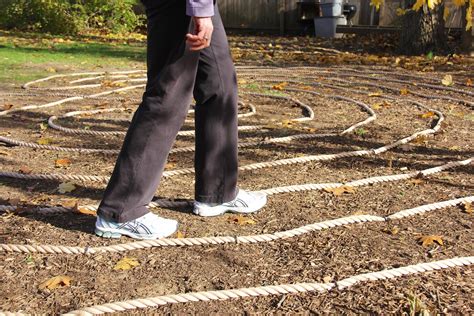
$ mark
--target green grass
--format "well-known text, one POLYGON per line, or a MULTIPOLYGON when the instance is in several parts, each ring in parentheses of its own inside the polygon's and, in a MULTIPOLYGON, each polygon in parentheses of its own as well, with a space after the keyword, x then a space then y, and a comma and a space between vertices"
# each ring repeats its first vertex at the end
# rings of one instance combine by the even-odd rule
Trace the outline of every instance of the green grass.
POLYGON ((256 83, 247 83, 239 85, 239 88, 241 88, 249 90, 253 92, 258 93, 273 95, 278 96, 288 96, 288 94, 278 90, 271 89, 267 87, 262 86, 256 83))
POLYGON ((127 39, 105 40, 98 38, 69 38, 55 37, 38 34, 19 34, 0 32, 0 84, 17 84, 58 73, 63 73, 85 71, 118 70, 136 68, 145 69, 146 52, 145 43, 133 42, 128 43, 127 39))

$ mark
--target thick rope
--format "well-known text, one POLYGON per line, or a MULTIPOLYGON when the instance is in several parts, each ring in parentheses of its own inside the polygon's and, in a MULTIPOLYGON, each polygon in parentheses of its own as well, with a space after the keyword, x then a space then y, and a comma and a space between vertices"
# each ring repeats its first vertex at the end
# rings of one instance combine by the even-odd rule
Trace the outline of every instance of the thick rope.
POLYGON ((69 312, 63 315, 71 316, 76 315, 98 315, 106 313, 122 312, 130 310, 137 310, 161 306, 171 304, 176 304, 194 302, 199 302, 220 301, 239 298, 250 298, 274 295, 293 294, 300 293, 317 292, 322 293, 334 290, 345 290, 359 283, 393 279, 408 275, 412 275, 464 266, 469 266, 474 264, 474 257, 460 257, 431 262, 422 263, 396 268, 356 275, 350 277, 333 283, 306 283, 286 284, 214 291, 191 292, 172 295, 167 295, 109 303, 105 304, 92 306, 69 312))
MULTIPOLYGON (((331 189, 347 186, 354 187, 365 186, 375 184, 405 180, 427 176, 457 167, 469 165, 474 162, 474 157, 463 161, 452 162, 439 166, 409 173, 383 176, 377 176, 344 183, 320 183, 285 186, 266 189, 257 191, 269 195, 294 192, 309 191, 331 189)), ((192 201, 154 200, 147 207, 157 208, 162 207, 167 208, 192 206, 192 201)), ((31 175, 16 173, 11 177, 27 179, 40 179, 57 180, 57 178, 53 178, 49 175, 31 175)), ((96 211, 99 205, 86 205, 79 208, 96 211)), ((0 205, 0 211, 12 211, 16 209, 6 205, 0 205)), ((53 213, 47 208, 41 208, 40 210, 36 209, 30 211, 36 213, 40 212, 49 213, 53 213)), ((72 180, 93 180, 85 176, 77 176, 72 180)), ((167 178, 176 174, 171 171, 165 173, 167 178)), ((60 208, 54 207, 59 213, 67 211, 60 208)), ((8 173, 0 173, 0 176, 8 176, 8 173)), ((188 172, 190 169, 183 169, 183 174, 188 172)))
POLYGON ((16 106, 8 110, 0 111, 0 116, 6 115, 12 112, 28 110, 35 109, 39 109, 51 107, 71 102, 76 101, 82 100, 88 98, 92 98, 101 97, 115 93, 119 93, 131 90, 145 87, 145 85, 141 84, 143 85, 138 85, 125 87, 111 90, 95 94, 89 95, 88 97, 84 96, 76 96, 70 97, 57 101, 51 102, 41 105, 30 105, 16 108, 16 106))
POLYGON ((147 240, 108 246, 96 247, 63 246, 43 245, 30 245, 0 244, 0 251, 9 252, 30 253, 73 254, 91 254, 107 252, 122 252, 157 247, 184 246, 194 246, 215 245, 233 243, 241 243, 250 244, 275 241, 294 237, 310 233, 316 231, 354 224, 372 222, 384 222, 396 219, 401 219, 470 202, 474 202, 474 196, 467 197, 425 205, 410 209, 400 211, 391 215, 383 217, 376 215, 355 215, 311 224, 289 230, 276 232, 271 234, 265 234, 233 237, 235 236, 202 237, 182 238, 175 238, 152 240, 147 240))
MULTIPOLYGON (((165 239, 122 244, 102 247, 79 247, 40 245, 0 245, 1 251, 70 254, 89 254, 103 252, 118 252, 164 246, 190 246, 235 243, 260 243, 295 237, 316 231, 358 223, 381 222, 396 220, 474 201, 474 195, 462 198, 424 205, 385 216, 371 215, 355 215, 316 223, 285 231, 258 235, 165 239)), ((456 266, 469 265, 474 262, 473 257, 451 259, 388 270, 357 275, 334 283, 323 284, 315 283, 269 286, 235 290, 179 294, 107 304, 80 310, 85 314, 122 311, 180 302, 203 301, 262 295, 297 293, 311 291, 325 292, 334 289, 345 289, 361 281, 386 279, 456 266)), ((297 67, 285 69, 275 68, 264 70, 254 67, 238 67, 243 77, 254 77, 257 68, 261 74, 266 74, 267 78, 262 80, 254 79, 265 83, 282 82, 311 86, 367 95, 367 90, 352 89, 353 85, 373 88, 398 94, 401 89, 384 83, 405 85, 408 78, 418 77, 403 73, 394 74, 400 78, 387 78, 388 72, 377 71, 382 76, 376 76, 373 71, 340 68, 348 71, 342 73, 331 68, 312 69, 297 67), (292 80, 296 74, 299 79, 314 80, 315 75, 324 78, 328 83, 292 80), (353 78, 365 80, 354 82, 353 78)), ((104 97, 135 89, 144 88, 145 84, 138 84, 89 95, 61 93, 56 91, 77 90, 104 87, 100 80, 108 80, 107 86, 123 86, 129 84, 145 82, 144 71, 106 73, 100 72, 56 75, 26 83, 23 87, 35 91, 52 91, 49 96, 64 97, 64 99, 40 105, 29 105, 0 112, 1 116, 16 111, 45 108, 86 99, 131 100, 118 97, 104 97), (50 80, 69 77, 80 77, 69 81, 69 86, 43 87, 39 85, 50 80)), ((345 152, 329 155, 313 155, 252 164, 240 167, 241 171, 316 161, 323 161, 349 157, 377 155, 414 140, 418 137, 433 134, 439 131, 444 118, 442 113, 410 98, 404 98, 405 102, 410 103, 421 109, 432 111, 436 117, 429 128, 415 133, 378 148, 345 152)), ((474 162, 472 158, 461 161, 456 161, 440 166, 406 174, 379 176, 342 183, 326 183, 297 185, 272 188, 260 191, 269 194, 328 189, 344 186, 355 187, 426 176, 460 166, 465 166, 474 162)), ((369 114, 368 118, 351 126, 340 133, 316 134, 303 134, 259 140, 252 140, 239 144, 240 148, 304 139, 345 135, 376 119, 376 114, 368 104, 340 95, 328 95, 298 87, 292 88, 283 86, 284 92, 304 93, 353 103, 369 114)), ((410 95, 428 99, 439 99, 474 106, 474 102, 449 95, 455 93, 470 97, 474 96, 474 92, 454 87, 446 87, 439 84, 439 78, 432 78, 430 83, 416 83, 419 87, 445 92, 446 96, 409 90, 410 95)), ((69 180, 103 182, 108 181, 108 177, 83 175, 27 174, 4 171, 0 176, 27 179, 69 180)), ((60 117, 52 116, 47 123, 53 128, 67 133, 95 135, 125 135, 123 131, 101 131, 69 129, 54 123, 58 118, 84 114, 92 114, 115 110, 74 111, 60 117)), ((99 153, 117 154, 117 150, 70 148, 34 144, 0 136, 0 141, 12 145, 61 151, 76 151, 86 153, 99 153)), ((290 102, 301 108, 305 116, 291 121, 305 121, 314 119, 314 112, 310 106, 291 96, 262 93, 245 93, 252 96, 270 97, 290 102)), ((191 205, 192 201, 154 200, 149 207, 185 207, 191 205)), ((46 207, 34 209, 24 209, 18 211, 50 214, 72 211, 64 207, 46 207)), ((164 177, 189 174, 194 172, 192 168, 166 171, 164 177)), ((18 207, 2 205, 0 211, 17 212, 18 207)), ((175 148, 173 152, 192 152, 194 147, 175 148)), ((262 130, 263 126, 239 127, 239 130, 262 130)), ((382 94, 376 97, 399 101, 396 97, 382 94)), ((238 115, 242 117, 255 114, 256 109, 251 107, 251 112, 238 115)), ((195 131, 181 131, 180 135, 193 136, 195 131)), ((86 209, 95 210, 98 206, 88 205, 86 209)))

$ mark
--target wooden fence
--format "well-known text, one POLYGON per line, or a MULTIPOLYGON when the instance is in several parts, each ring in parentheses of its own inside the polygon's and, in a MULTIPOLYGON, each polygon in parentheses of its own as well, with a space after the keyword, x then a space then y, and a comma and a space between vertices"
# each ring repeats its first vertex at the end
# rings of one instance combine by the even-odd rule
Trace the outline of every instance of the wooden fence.
MULTIPOLYGON (((302 0, 218 0, 221 14, 226 28, 231 29, 269 32, 280 33, 290 33, 299 32, 303 29, 299 19, 297 3, 302 0)), ((387 0, 378 13, 370 4, 370 0, 346 0, 347 3, 356 5, 358 10, 356 16, 352 19, 353 25, 371 25, 390 26, 399 18, 396 14, 397 8, 401 7, 401 0, 387 0)), ((454 27, 459 27, 461 19, 461 10, 451 7, 450 8, 451 15, 448 21, 448 25, 454 27)))

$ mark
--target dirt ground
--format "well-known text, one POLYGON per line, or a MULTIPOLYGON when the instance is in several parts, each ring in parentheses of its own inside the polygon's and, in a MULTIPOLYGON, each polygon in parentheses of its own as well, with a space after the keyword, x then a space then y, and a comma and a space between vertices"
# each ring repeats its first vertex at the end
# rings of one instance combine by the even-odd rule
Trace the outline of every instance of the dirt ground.
MULTIPOLYGON (((378 119, 347 134, 240 148, 239 153, 240 165, 297 157, 377 148, 433 126, 437 119, 434 114, 409 102, 415 100, 446 115, 441 130, 433 136, 423 137, 382 154, 289 165, 241 172, 238 180, 242 188, 256 190, 299 184, 353 181, 373 176, 399 174, 434 167, 474 156, 473 139, 474 66, 472 60, 459 56, 426 62, 422 59, 331 51, 324 54, 315 53, 331 46, 313 46, 304 39, 249 38, 246 42, 237 36, 230 39, 238 66, 255 65, 254 69, 238 68, 242 105, 239 113, 248 113, 250 103, 258 109, 256 115, 240 118, 239 124, 264 126, 262 130, 240 131, 240 142, 307 133, 338 133, 369 116, 353 102, 325 97, 329 95, 343 96, 372 106, 378 119), (311 107, 316 119, 303 122, 289 121, 306 115, 295 103, 272 96, 290 96, 311 107), (273 67, 297 66, 303 64, 316 67, 287 71, 273 67), (450 90, 440 82, 450 74, 455 82, 450 90), (279 58, 285 49, 295 56, 293 62, 279 58), (425 98, 438 96, 467 101, 471 104, 444 99, 425 98), (265 56, 269 43, 274 49, 273 55, 265 56), (310 51, 312 56, 299 59, 303 51, 310 51), (306 92, 314 91, 324 95, 319 96, 306 92), (385 94, 395 100, 382 99, 385 94), (259 96, 243 92, 267 94, 259 96), (300 92, 288 91, 299 87, 300 92)), ((79 255, 0 252, 0 311, 51 314, 62 313, 89 306, 130 299, 180 293, 305 282, 332 282, 363 273, 474 254, 472 215, 457 206, 386 223, 365 223, 333 228, 278 241, 248 245, 242 244, 161 248, 91 255, 79 255), (41 283, 60 274, 72 278, 70 286, 49 290, 38 289, 41 283), (114 270, 115 264, 125 257, 136 258, 140 265, 125 271, 114 270), (443 246, 436 243, 425 247, 418 242, 418 236, 442 236, 443 246)), ((474 195, 474 171, 472 164, 428 176, 418 181, 396 181, 356 188, 355 193, 338 196, 326 191, 305 191, 272 195, 263 211, 248 217, 254 221, 240 225, 231 214, 216 218, 198 218, 188 208, 176 209, 154 208, 152 212, 180 221, 180 237, 231 236, 271 233, 356 214, 387 215, 417 206, 474 195)), ((291 313, 314 314, 470 314, 474 313, 474 271, 471 266, 375 282, 362 283, 345 290, 334 290, 324 294, 308 293, 171 305, 126 313, 193 314, 258 314, 291 313)), ((46 108, 16 111, 0 117, 0 136, 36 143, 41 139, 60 147, 119 149, 124 136, 73 135, 40 126, 51 116, 79 110, 120 107, 122 111, 57 119, 56 123, 69 128, 104 131, 125 131, 143 90, 136 89, 120 95, 125 100, 88 99, 46 108)), ((45 214, 17 211, 0 215, 0 244, 42 244, 92 247, 130 242, 127 238, 116 240, 100 239, 93 234, 95 216, 77 213, 45 214)), ((2 170, 35 174, 73 174, 109 176, 114 165, 116 154, 59 152, 4 144, 0 149, 2 170), (69 159, 68 165, 56 166, 56 159, 69 159)), ((0 188, 0 205, 16 205, 23 209, 69 205, 76 201, 81 205, 98 204, 106 183, 74 180, 76 190, 62 194, 57 190, 62 181, 24 180, 3 177, 0 188)), ((63 91, 9 89, 1 91, 3 103, 17 108, 33 104, 38 105, 62 99, 52 93, 89 94, 114 89, 106 79, 99 79, 100 88, 63 91), (19 92, 31 95, 4 95, 19 92)), ((193 199, 194 176, 190 174, 164 179, 156 193, 157 198, 193 199)), ((167 170, 192 167, 193 152, 170 154, 167 170)), ((68 86, 70 77, 39 84, 34 87, 68 86)), ((174 148, 193 146, 193 137, 179 136, 174 148)), ((186 123, 183 130, 193 129, 193 123, 186 123)))

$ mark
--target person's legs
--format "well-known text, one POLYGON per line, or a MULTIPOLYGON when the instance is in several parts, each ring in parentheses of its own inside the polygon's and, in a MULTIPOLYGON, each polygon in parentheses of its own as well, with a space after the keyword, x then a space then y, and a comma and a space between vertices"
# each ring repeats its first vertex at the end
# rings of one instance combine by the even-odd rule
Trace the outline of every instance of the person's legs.
POLYGON ((185 1, 179 0, 144 0, 147 9, 148 25, 148 44, 147 48, 148 80, 142 103, 134 114, 111 177, 98 210, 98 214, 103 220, 122 223, 134 220, 148 213, 147 206, 151 201, 159 184, 169 152, 179 130, 184 122, 192 96, 200 52, 192 52, 186 48, 185 36, 190 30, 191 18, 185 15, 185 1))
POLYGON ((197 83, 194 92, 198 105, 196 111, 196 203, 208 203, 195 207, 195 213, 204 216, 223 214, 230 207, 233 211, 247 213, 261 208, 266 203, 266 196, 250 194, 240 190, 236 199, 236 187, 238 171, 237 154, 237 83, 225 33, 218 11, 214 18, 215 30, 210 47, 198 52, 193 52, 186 48, 186 34, 191 31, 191 18, 185 15, 185 0, 142 0, 147 7, 148 27, 148 81, 143 100, 133 117, 113 172, 98 210, 96 234, 106 237, 119 237, 123 234, 136 238, 155 238, 167 236, 176 230, 177 222, 155 217, 147 208, 153 197, 159 184, 169 152, 186 117, 196 79, 197 83), (216 204, 217 208, 208 211, 207 206, 216 204))
POLYGON ((213 20, 214 29, 210 47, 201 50, 194 91, 194 96, 196 100, 195 119, 196 141, 195 164, 195 201, 220 204, 234 199, 236 195, 236 189, 238 174, 238 152, 237 148, 238 140, 238 121, 237 116, 238 106, 237 83, 234 65, 232 60, 224 27, 216 4, 213 20))
POLYGON ((201 216, 217 216, 226 212, 251 213, 261 209, 266 203, 266 195, 237 189, 238 171, 238 108, 237 79, 224 28, 217 6, 213 18, 214 30, 210 47, 201 51, 194 92, 196 101, 195 122, 196 136, 195 173, 196 171, 194 213, 201 216))

